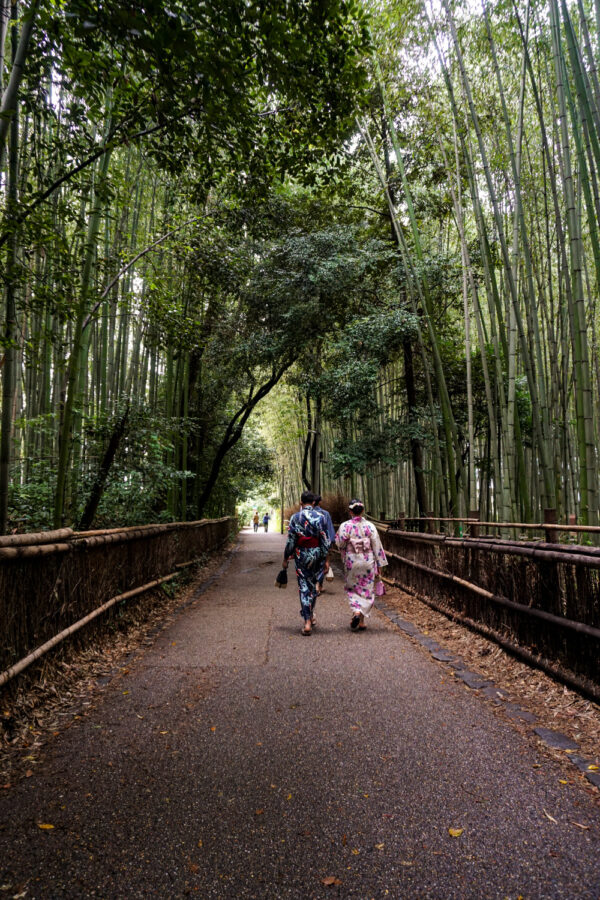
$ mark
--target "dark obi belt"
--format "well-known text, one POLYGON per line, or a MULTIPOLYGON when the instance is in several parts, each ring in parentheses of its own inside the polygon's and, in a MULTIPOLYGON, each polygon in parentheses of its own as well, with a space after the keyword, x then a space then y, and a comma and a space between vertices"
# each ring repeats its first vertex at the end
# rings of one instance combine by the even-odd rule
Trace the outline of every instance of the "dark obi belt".
POLYGON ((319 538, 316 537, 300 536, 298 538, 298 546, 300 549, 315 548, 319 546, 319 538))

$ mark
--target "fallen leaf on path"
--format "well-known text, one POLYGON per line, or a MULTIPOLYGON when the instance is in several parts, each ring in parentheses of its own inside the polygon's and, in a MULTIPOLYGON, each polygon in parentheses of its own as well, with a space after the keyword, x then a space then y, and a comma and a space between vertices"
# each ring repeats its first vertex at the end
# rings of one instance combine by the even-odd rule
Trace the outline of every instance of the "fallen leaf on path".
POLYGON ((345 833, 342 837, 342 845, 345 846, 346 846, 347 842, 347 836, 345 833))
POLYGON ((402 866, 409 867, 414 865, 416 864, 412 861, 408 861, 402 860, 401 863, 402 866))
POLYGON ((375 849, 379 850, 383 850, 385 846, 385 843, 379 843, 374 845, 375 849))
POLYGON ((28 778, 33 776, 33 771, 29 769, 25 773, 25 777, 27 777, 28 778))
POLYGON ((55 826, 51 824, 45 823, 38 823, 38 828, 39 828, 43 830, 50 830, 54 829, 55 826))
POLYGON ((291 800, 292 798, 292 793, 289 793, 287 796, 287 800, 291 800))
POLYGON ((591 826, 584 825, 580 823, 574 821, 570 823, 583 830, 589 830, 591 826))
POLYGON ((545 816, 551 821, 555 824, 558 824, 557 820, 552 816, 544 809, 543 811, 545 816))
POLYGON ((167 731, 161 731, 160 734, 163 735, 170 733, 167 731))
POLYGON ((264 809, 260 808, 262 809, 256 809, 254 814, 258 816, 264 814, 264 809))
POLYGON ((353 855, 358 855, 360 852, 360 850, 356 848, 355 848, 351 850, 351 851, 353 855))
POLYGON ((212 731, 210 732, 215 732, 216 730, 216 726, 211 726, 210 730, 212 731))
POLYGON ((201 839, 199 840, 198 841, 197 845, 200 849, 203 845, 203 843, 201 839))
POLYGON ((328 886, 337 885, 341 885, 343 882, 338 878, 334 876, 328 876, 322 879, 321 878, 321 883, 328 886))
POLYGON ((559 779, 559 783, 563 784, 564 785, 568 784, 568 781, 564 779, 559 779))
POLYGON ((591 771, 598 771, 600 767, 599 766, 594 764, 589 764, 591 765, 588 765, 587 769, 591 771))
POLYGON ((459 837, 463 834, 464 830, 464 828, 452 828, 452 827, 448 829, 450 836, 451 836, 455 838, 459 837))

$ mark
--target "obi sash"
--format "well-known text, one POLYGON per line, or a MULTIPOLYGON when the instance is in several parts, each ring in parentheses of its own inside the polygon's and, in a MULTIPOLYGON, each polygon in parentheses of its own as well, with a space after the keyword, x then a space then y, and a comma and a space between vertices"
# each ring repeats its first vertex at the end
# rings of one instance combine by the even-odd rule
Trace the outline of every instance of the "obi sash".
POLYGON ((306 536, 298 535, 298 547, 301 549, 315 548, 319 546, 319 538, 317 537, 306 536))

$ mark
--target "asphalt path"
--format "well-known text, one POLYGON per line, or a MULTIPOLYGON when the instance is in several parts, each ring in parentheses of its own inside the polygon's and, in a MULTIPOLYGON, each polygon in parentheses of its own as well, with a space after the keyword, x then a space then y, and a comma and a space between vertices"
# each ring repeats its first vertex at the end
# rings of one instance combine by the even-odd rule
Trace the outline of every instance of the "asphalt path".
POLYGON ((600 898, 600 811, 591 791, 565 781, 564 770, 524 735, 499 718, 485 700, 448 676, 448 671, 377 612, 364 633, 352 633, 339 573, 318 604, 316 632, 303 638, 296 587, 279 590, 273 586, 284 542, 280 535, 245 532, 227 571, 193 602, 107 686, 95 707, 55 740, 36 774, 0 795, 0 896, 33 898, 128 897, 279 898, 525 898, 600 898))

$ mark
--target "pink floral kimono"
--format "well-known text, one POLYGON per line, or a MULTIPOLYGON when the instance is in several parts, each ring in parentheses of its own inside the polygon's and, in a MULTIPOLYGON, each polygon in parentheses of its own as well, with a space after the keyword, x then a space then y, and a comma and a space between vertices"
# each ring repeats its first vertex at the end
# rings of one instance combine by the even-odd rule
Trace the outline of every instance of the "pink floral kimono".
POLYGON ((345 589, 353 614, 368 616, 375 599, 375 580, 380 568, 388 564, 376 527, 361 516, 356 516, 342 524, 336 536, 336 543, 341 553, 344 575, 345 589))

